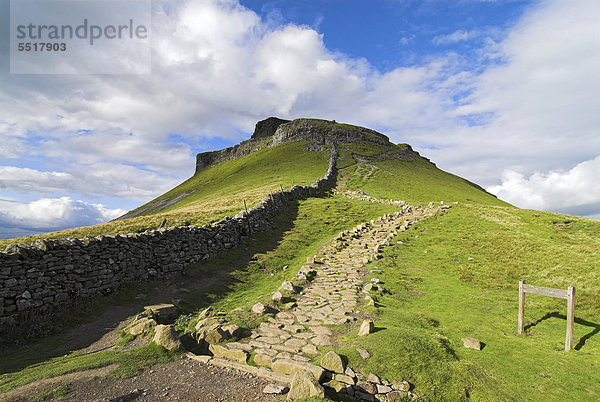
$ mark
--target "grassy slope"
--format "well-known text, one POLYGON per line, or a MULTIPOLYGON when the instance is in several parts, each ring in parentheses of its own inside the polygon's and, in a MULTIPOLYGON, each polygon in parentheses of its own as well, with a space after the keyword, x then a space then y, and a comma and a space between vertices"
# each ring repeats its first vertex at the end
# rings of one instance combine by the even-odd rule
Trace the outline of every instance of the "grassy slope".
POLYGON ((434 399, 455 400, 469 396, 476 399, 558 399, 587 400, 600 398, 600 384, 597 373, 600 356, 600 247, 600 223, 584 218, 517 209, 478 190, 459 178, 440 171, 424 161, 412 162, 386 161, 371 163, 380 169, 346 163, 349 188, 359 188, 378 198, 402 199, 420 204, 430 201, 460 201, 447 213, 420 223, 395 239, 394 246, 386 249, 384 259, 372 265, 385 271, 376 275, 394 295, 377 297, 382 308, 370 310, 376 315, 376 324, 383 330, 362 339, 350 334, 343 338, 349 345, 366 347, 374 356, 366 362, 360 359, 352 347, 343 349, 354 365, 363 367, 366 372, 376 372, 392 380, 406 379, 417 385, 417 391, 434 399), (517 290, 519 278, 536 285, 564 288, 573 284, 577 290, 574 352, 564 353, 566 301, 532 295, 526 295, 526 335, 516 336, 517 290), (464 349, 461 339, 473 335, 487 345, 480 352, 464 349))
POLYGON ((200 226, 236 213, 243 209, 244 198, 249 209, 271 191, 279 190, 279 184, 288 189, 292 182, 296 184, 304 184, 308 181, 313 182, 326 174, 330 152, 303 152, 304 142, 291 142, 256 152, 236 160, 226 162, 214 167, 205 169, 183 183, 149 203, 126 215, 131 215, 147 208, 140 216, 93 226, 72 229, 17 239, 0 240, 0 248, 14 242, 30 242, 37 239, 77 237, 130 233, 157 228, 163 219, 167 218, 167 226, 192 224, 200 226))

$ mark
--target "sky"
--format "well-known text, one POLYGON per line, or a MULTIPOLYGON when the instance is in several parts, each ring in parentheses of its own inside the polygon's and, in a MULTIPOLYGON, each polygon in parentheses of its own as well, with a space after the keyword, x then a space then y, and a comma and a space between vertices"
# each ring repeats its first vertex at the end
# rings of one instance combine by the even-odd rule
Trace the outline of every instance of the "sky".
MULTIPOLYGON (((164 193, 193 174, 196 153, 228 147, 249 138, 256 122, 272 115, 283 118, 316 117, 369 127, 384 133, 395 143, 406 143, 445 170, 475 182, 518 207, 600 218, 600 0, 553 1, 335 0, 290 1, 226 0, 151 1, 151 64, 148 74, 16 74, 10 70, 10 16, 8 0, 0 0, 0 237, 10 237, 105 222, 164 193)), ((101 57, 125 63, 122 48, 101 57)))

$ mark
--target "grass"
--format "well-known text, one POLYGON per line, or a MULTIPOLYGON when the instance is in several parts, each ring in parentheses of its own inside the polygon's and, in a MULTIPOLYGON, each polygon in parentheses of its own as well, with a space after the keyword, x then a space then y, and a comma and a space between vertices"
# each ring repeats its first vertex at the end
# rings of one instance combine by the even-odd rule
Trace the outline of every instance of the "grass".
POLYGON ((138 374, 144 369, 156 363, 163 363, 171 361, 180 355, 176 352, 170 352, 152 342, 146 346, 126 351, 105 351, 89 354, 73 354, 48 360, 44 362, 30 366, 18 372, 0 375, 0 392, 5 392, 17 387, 45 378, 55 377, 73 372, 103 367, 113 364, 119 365, 111 375, 117 378, 125 378, 132 377, 138 374))
POLYGON ((125 219, 112 221, 104 224, 65 230, 22 238, 0 240, 0 249, 11 243, 29 243, 39 239, 62 238, 134 233, 158 228, 163 219, 167 219, 167 226, 204 225, 218 220, 226 216, 233 216, 244 208, 243 203, 245 199, 249 209, 272 191, 278 191, 280 185, 288 189, 292 182, 299 186, 322 178, 327 170, 330 151, 314 152, 302 151, 306 143, 298 141, 286 143, 274 147, 261 150, 235 160, 225 162, 217 166, 204 169, 183 183, 152 201, 124 215, 125 219))
POLYGON ((35 399, 35 401, 58 400, 68 399, 68 395, 70 391, 69 387, 65 385, 61 385, 51 390, 41 393, 35 399))
POLYGON ((377 276, 393 294, 378 297, 381 308, 372 310, 379 331, 362 339, 351 333, 341 340, 352 346, 342 350, 354 365, 367 372, 376 372, 392 381, 404 379, 416 385, 416 392, 431 399, 448 400, 471 398, 481 400, 522 400, 526 399, 575 400, 597 400, 600 396, 600 384, 597 375, 600 356, 600 313, 598 300, 600 256, 600 223, 587 219, 506 207, 467 204, 454 207, 447 213, 419 223, 394 239, 395 245, 385 249, 384 259, 370 265, 385 271, 377 276), (518 278, 537 285, 563 288, 573 284, 577 289, 574 351, 564 352, 566 304, 564 300, 531 295, 526 296, 526 335, 516 335, 518 278), (461 338, 472 335, 486 344, 482 352, 463 348, 461 338), (364 347, 374 356, 366 362, 359 358, 353 347, 364 347))
POLYGON ((346 187, 351 190, 360 189, 379 199, 401 199, 413 204, 425 204, 431 201, 443 201, 447 203, 456 201, 463 202, 475 202, 488 205, 508 206, 508 204, 484 192, 480 188, 464 179, 443 171, 420 157, 412 161, 389 160, 352 165, 346 162, 344 168, 349 178, 346 187))

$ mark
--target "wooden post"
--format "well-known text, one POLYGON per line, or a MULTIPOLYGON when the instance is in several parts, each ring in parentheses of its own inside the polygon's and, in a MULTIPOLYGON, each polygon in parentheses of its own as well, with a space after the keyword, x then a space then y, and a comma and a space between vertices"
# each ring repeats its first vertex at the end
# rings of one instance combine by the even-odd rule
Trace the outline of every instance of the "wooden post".
POLYGON ((283 193, 282 185, 280 184, 279 183, 280 191, 283 193))
POLYGON ((573 286, 569 286, 567 290, 567 327, 566 332, 565 351, 568 351, 572 350, 573 344, 574 316, 575 294, 575 289, 573 286))
POLYGON ((524 285, 524 281, 520 279, 519 284, 519 297, 518 318, 518 334, 522 334, 522 333, 524 329, 524 291, 523 287, 524 285))

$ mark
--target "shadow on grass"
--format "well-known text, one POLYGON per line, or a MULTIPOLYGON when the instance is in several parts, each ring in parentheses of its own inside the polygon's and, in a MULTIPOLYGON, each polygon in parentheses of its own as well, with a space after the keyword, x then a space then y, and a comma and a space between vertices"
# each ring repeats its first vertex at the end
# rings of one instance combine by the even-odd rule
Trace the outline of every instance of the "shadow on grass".
MULTIPOLYGON (((594 336, 600 332, 600 324, 594 323, 577 317, 573 321, 577 324, 593 328, 594 329, 579 339, 579 342, 574 347, 575 350, 580 350, 590 338, 594 336)), ((526 331, 542 322, 551 318, 557 318, 566 321, 566 315, 556 312, 552 312, 546 314, 542 317, 532 323, 525 326, 524 329, 526 331)))
POLYGON ((239 245, 202 263, 189 266, 183 275, 174 275, 170 278, 137 284, 133 283, 108 296, 94 298, 88 301, 79 301, 70 308, 62 311, 48 321, 53 322, 52 334, 40 339, 24 339, 17 345, 3 345, 2 350, 6 354, 0 363, 0 374, 18 371, 30 365, 67 354, 74 350, 84 349, 92 345, 115 328, 116 324, 141 311, 148 304, 171 303, 180 286, 185 286, 189 291, 201 295, 193 304, 185 303, 178 307, 185 312, 190 312, 228 294, 237 280, 228 274, 244 268, 253 260, 254 255, 276 249, 286 233, 292 228, 299 209, 299 201, 290 203, 274 220, 274 224, 272 229, 243 238, 239 245))

